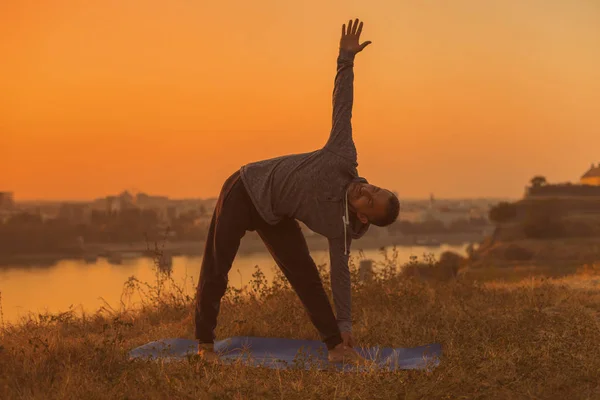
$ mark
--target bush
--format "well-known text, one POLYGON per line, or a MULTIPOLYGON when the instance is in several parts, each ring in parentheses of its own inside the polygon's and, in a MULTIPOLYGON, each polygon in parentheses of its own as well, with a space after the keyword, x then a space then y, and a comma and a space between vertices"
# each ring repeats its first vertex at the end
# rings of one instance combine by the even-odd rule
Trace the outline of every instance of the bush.
POLYGON ((523 231, 528 238, 543 239, 559 238, 565 236, 566 230, 563 220, 564 210, 558 200, 554 199, 541 201, 530 204, 526 207, 526 216, 522 226, 523 231))
POLYGON ((418 261, 416 257, 411 258, 411 261, 404 266, 401 272, 401 276, 405 278, 418 278, 430 281, 448 281, 456 278, 460 267, 465 263, 465 258, 455 253, 446 250, 440 257, 439 261, 436 262, 434 256, 425 257, 424 261, 418 261))
POLYGON ((515 244, 509 244, 504 250, 504 258, 509 261, 530 261, 533 257, 533 252, 525 248, 515 244))
POLYGON ((490 209, 489 216, 490 220, 496 223, 502 223, 507 222, 517 217, 517 207, 515 204, 507 202, 500 202, 495 206, 490 209))
POLYGON ((548 239, 559 238, 565 236, 565 226, 559 221, 547 219, 528 219, 523 224, 523 231, 528 238, 539 239, 548 239))
POLYGON ((565 221, 565 226, 566 234, 570 237, 591 237, 600 235, 600 226, 597 221, 593 221, 581 219, 582 220, 571 220, 565 221))

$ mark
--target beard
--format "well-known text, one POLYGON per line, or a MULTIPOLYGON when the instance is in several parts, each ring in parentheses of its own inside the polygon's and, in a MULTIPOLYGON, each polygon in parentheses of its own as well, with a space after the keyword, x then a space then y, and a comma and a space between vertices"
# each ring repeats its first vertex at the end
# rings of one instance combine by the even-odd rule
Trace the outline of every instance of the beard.
POLYGON ((351 210, 354 212, 356 211, 357 202, 359 201, 362 196, 362 184, 357 182, 358 183, 351 184, 353 185, 349 188, 348 195, 348 202, 351 210))
POLYGON ((362 184, 358 183, 357 183, 354 188, 352 195, 353 200, 358 200, 362 195, 361 188, 362 190, 362 184))

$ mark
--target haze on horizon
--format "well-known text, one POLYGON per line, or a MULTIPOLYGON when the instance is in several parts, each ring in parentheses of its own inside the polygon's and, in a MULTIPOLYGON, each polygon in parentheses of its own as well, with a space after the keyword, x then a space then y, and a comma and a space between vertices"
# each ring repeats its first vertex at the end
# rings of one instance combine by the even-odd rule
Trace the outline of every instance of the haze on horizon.
POLYGON ((354 138, 359 154, 359 173, 372 183, 398 191, 400 197, 427 197, 431 191, 438 197, 518 197, 531 176, 542 173, 550 181, 576 181, 592 162, 600 163, 600 2, 591 0, 482 2, 474 0, 423 2, 382 1, 374 5, 352 1, 306 1, 295 5, 275 0, 211 2, 165 1, 56 1, 50 4, 25 1, 0 3, 0 154, 0 191, 14 191, 16 201, 30 199, 91 199, 135 187, 144 192, 179 197, 216 197, 225 177, 245 163, 290 153, 309 152, 325 144, 331 125, 331 96, 341 24, 356 16, 365 22, 362 39, 374 42, 355 61, 354 138))

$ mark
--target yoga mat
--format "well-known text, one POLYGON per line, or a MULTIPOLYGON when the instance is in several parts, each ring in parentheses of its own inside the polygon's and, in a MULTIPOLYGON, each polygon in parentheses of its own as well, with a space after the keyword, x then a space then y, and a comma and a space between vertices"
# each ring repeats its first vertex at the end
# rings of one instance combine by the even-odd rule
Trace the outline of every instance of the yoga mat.
MULTIPOLYGON (((331 367, 327 360, 327 349, 323 342, 317 341, 274 338, 251 337, 234 337, 215 342, 215 350, 221 354, 220 359, 226 363, 238 362, 251 366, 261 366, 276 369, 301 368, 309 369, 315 367, 325 369, 331 367)), ((356 350, 367 359, 373 360, 378 368, 388 370, 411 369, 424 369, 437 366, 442 353, 440 344, 435 343, 413 348, 356 347, 356 350)), ((197 353, 198 342, 194 340, 175 338, 170 338, 151 342, 134 349, 129 353, 130 359, 149 359, 171 361, 184 359, 197 353)), ((336 368, 344 370, 356 370, 357 366, 334 364, 336 368)))

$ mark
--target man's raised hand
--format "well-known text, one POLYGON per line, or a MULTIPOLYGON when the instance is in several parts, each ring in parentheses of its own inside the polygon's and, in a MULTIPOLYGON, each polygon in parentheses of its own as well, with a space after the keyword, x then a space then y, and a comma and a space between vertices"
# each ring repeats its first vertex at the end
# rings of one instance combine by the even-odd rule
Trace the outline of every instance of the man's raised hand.
POLYGON ((359 22, 358 17, 354 22, 350 19, 347 28, 345 23, 342 27, 342 34, 340 42, 340 49, 351 52, 355 54, 363 50, 367 45, 371 44, 371 41, 367 41, 359 45, 360 36, 362 31, 363 26, 363 22, 359 22))

